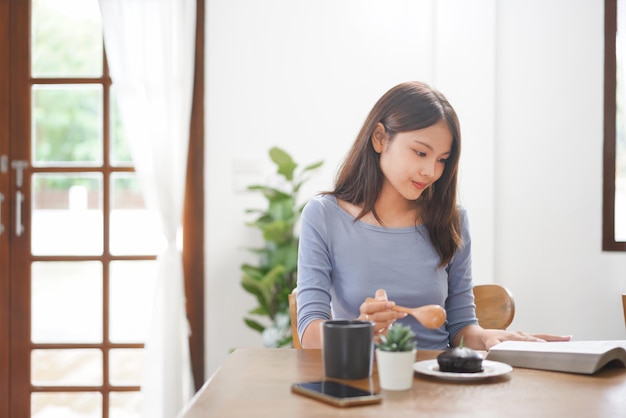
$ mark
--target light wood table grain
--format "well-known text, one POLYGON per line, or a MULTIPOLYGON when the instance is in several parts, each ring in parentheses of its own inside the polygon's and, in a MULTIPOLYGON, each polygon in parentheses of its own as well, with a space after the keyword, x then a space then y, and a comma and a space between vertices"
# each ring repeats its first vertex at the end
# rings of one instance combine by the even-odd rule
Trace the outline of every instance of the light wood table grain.
MULTIPOLYGON (((340 408, 291 393, 290 388, 291 383, 323 379, 321 350, 247 348, 235 350, 216 373, 202 387, 181 413, 180 418, 240 417, 322 417, 481 417, 626 417, 626 369, 619 367, 608 367, 593 376, 515 368, 510 373, 483 381, 467 382, 447 381, 415 373, 412 390, 398 392, 382 390, 383 403, 374 405, 340 408)), ((378 376, 376 370, 370 379, 345 381, 356 386, 378 390, 378 376)), ((416 361, 435 358, 439 351, 418 351, 416 361)))

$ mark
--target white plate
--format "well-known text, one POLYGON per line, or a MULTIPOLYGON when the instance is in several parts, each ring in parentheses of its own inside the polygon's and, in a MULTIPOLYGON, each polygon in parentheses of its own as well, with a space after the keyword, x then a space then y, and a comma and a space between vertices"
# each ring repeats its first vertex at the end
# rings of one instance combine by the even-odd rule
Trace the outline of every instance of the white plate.
POLYGON ((512 369, 511 365, 499 362, 487 360, 482 361, 483 372, 469 373, 441 372, 436 358, 431 360, 425 360, 414 363, 413 367, 416 372, 427 375, 447 380, 462 381, 467 381, 480 380, 492 377, 499 376, 509 373, 512 369))

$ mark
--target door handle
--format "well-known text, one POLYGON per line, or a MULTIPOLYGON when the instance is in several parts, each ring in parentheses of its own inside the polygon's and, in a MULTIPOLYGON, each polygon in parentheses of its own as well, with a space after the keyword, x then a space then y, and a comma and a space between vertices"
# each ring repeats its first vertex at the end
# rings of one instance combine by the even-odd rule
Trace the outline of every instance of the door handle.
POLYGON ((15 232, 17 237, 21 236, 24 231, 24 227, 22 223, 22 216, 21 212, 22 208, 22 203, 24 199, 24 195, 21 191, 17 191, 16 194, 16 227, 15 232))
POLYGON ((11 163, 12 169, 13 167, 16 171, 16 187, 18 188, 22 187, 23 181, 23 175, 24 171, 28 166, 28 162, 25 160, 13 160, 11 163))

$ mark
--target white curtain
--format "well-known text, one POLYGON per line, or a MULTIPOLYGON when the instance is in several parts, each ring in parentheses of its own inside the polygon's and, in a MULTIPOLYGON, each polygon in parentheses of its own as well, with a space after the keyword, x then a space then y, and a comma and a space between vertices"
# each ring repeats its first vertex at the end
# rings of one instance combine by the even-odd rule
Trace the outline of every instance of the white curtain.
POLYGON ((196 0, 99 0, 102 15, 105 47, 110 71, 125 132, 148 207, 159 215, 161 229, 167 241, 167 248, 157 259, 156 289, 151 326, 146 341, 144 381, 142 385, 143 403, 143 416, 147 418, 171 418, 176 416, 193 394, 193 380, 191 370, 188 338, 190 329, 186 320, 182 257, 176 243, 181 224, 192 99, 195 43, 196 0))

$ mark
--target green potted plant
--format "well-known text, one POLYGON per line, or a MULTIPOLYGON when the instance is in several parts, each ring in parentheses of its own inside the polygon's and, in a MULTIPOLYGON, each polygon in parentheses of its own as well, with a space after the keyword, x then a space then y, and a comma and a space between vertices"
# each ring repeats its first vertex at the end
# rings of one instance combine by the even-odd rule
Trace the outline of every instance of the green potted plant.
POLYGON ((259 229, 264 239, 264 244, 259 248, 248 248, 258 256, 258 266, 245 263, 241 266, 243 273, 241 284, 244 289, 256 297, 259 306, 249 311, 250 316, 244 318, 245 323, 251 328, 261 333, 265 347, 280 347, 292 344, 288 306, 288 295, 296 287, 298 239, 294 230, 304 205, 298 202, 298 194, 303 184, 309 179, 311 174, 322 165, 322 160, 298 170, 298 165, 287 152, 277 147, 269 149, 269 156, 276 166, 278 175, 284 179, 280 186, 256 184, 248 186, 248 190, 262 193, 267 201, 267 207, 262 209, 247 209, 247 213, 257 214, 256 219, 246 225, 259 229))
POLYGON ((387 390, 405 390, 412 388, 413 376, 413 364, 415 360, 416 344, 414 340, 415 334, 410 327, 402 325, 398 323, 394 323, 388 330, 387 335, 381 335, 379 341, 375 342, 376 350, 376 357, 380 388, 387 390))

